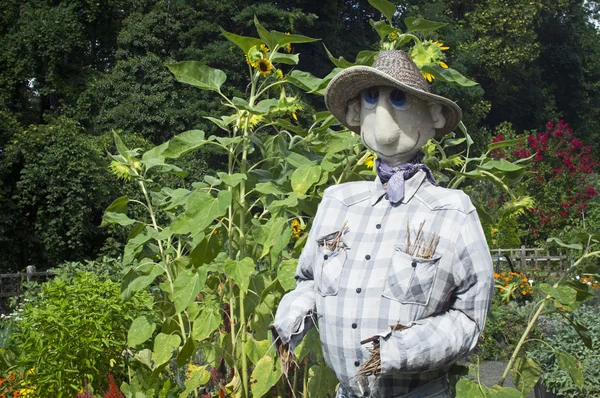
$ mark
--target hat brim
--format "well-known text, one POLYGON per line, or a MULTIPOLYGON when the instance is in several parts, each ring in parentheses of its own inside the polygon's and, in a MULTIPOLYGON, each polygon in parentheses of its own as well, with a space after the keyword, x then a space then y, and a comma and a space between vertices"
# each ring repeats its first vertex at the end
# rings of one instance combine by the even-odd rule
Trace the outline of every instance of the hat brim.
POLYGON ((343 70, 332 79, 327 88, 325 96, 325 102, 327 107, 334 116, 345 126, 356 133, 360 134, 360 126, 351 126, 346 123, 346 114, 348 101, 359 96, 362 91, 370 87, 379 86, 389 86, 398 88, 416 97, 427 101, 441 104, 446 122, 443 127, 436 129, 436 139, 440 139, 448 133, 454 130, 457 126, 462 117, 462 112, 459 106, 454 102, 444 97, 420 90, 397 80, 393 78, 381 71, 372 67, 364 66, 354 66, 343 70))

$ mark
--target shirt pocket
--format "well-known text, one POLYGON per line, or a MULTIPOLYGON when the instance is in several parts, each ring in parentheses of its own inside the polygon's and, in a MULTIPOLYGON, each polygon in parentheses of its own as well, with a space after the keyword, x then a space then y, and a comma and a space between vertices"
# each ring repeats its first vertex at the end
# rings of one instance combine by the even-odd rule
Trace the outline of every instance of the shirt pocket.
POLYGON ((331 296, 338 295, 340 280, 344 264, 346 260, 347 254, 345 249, 343 249, 332 251, 324 247, 319 247, 317 251, 316 267, 315 272, 315 287, 317 292, 323 296, 331 296))
POLYGON ((410 304, 427 305, 429 302, 436 276, 441 255, 435 255, 431 258, 426 259, 412 256, 404 252, 402 247, 395 247, 384 286, 383 296, 400 302, 404 304, 410 304))

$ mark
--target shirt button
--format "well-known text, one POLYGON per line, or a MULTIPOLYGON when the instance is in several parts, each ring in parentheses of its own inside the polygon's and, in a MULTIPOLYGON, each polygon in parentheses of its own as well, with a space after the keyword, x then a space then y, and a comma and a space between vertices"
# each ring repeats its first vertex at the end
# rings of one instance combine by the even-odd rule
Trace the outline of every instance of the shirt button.
POLYGON ((365 257, 366 260, 370 260, 371 258, 371 256, 367 254, 365 257))
POLYGON ((359 287, 360 288, 356 288, 356 292, 359 293, 361 293, 362 289, 359 287))
POLYGON ((412 262, 412 267, 416 267, 417 266, 417 262, 415 261, 412 262))
POLYGON ((354 362, 354 364, 356 367, 360 366, 360 362, 358 360, 354 362))
POLYGON ((358 324, 354 323, 351 325, 353 329, 356 329, 357 327, 357 325, 358 324))
POLYGON ((324 255, 323 259, 324 257, 324 260, 326 260, 330 257, 328 255, 324 255))
POLYGON ((376 229, 381 229, 381 224, 376 224, 376 229))

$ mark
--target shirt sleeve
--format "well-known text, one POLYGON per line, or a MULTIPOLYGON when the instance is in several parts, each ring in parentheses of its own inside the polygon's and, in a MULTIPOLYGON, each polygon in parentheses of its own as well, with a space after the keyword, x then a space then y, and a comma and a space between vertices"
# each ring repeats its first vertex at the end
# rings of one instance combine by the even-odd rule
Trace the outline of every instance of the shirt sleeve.
POLYGON ((456 242, 452 266, 456 287, 453 300, 447 311, 438 315, 416 321, 412 326, 402 331, 388 333, 380 339, 381 351, 382 373, 396 372, 414 373, 436 369, 450 364, 474 348, 484 327, 493 292, 493 265, 487 244, 476 211, 471 211, 467 216, 456 242))
POLYGON ((300 256, 295 276, 296 282, 295 289, 284 295, 278 306, 273 325, 283 344, 289 344, 292 350, 298 345, 309 330, 314 326, 316 313, 316 300, 314 286, 314 257, 317 249, 316 236, 316 232, 318 228, 319 214, 323 207, 321 203, 316 215, 304 248, 300 256))

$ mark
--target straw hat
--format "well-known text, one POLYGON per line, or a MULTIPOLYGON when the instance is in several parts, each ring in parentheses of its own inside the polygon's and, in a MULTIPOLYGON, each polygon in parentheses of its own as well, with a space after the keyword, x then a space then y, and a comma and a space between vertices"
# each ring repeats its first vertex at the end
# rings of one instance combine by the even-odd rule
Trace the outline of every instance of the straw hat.
POLYGON ((446 98, 431 93, 429 85, 416 65, 406 52, 397 50, 380 52, 377 56, 372 67, 366 66, 354 66, 343 70, 330 81, 325 94, 325 103, 332 114, 343 124, 348 128, 360 134, 360 126, 350 126, 346 124, 346 114, 348 101, 359 96, 360 92, 370 87, 377 86, 388 86, 395 87, 424 100, 441 104, 447 123, 441 128, 437 129, 435 138, 439 139, 456 128, 462 116, 461 110, 456 103, 446 98))

